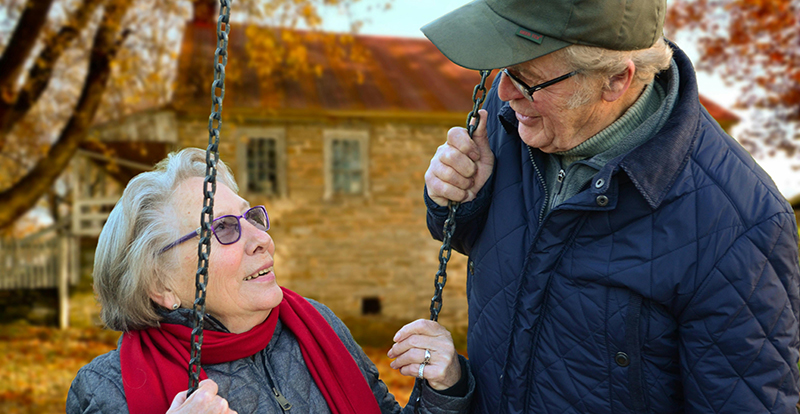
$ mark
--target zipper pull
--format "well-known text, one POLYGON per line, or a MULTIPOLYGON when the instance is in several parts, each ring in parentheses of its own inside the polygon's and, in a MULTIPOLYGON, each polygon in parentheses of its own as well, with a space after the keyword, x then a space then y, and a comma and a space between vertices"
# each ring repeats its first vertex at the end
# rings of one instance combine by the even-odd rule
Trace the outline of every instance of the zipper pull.
POLYGON ((564 179, 566 175, 564 170, 562 169, 560 169, 557 176, 557 180, 559 183, 563 182, 564 179))
POLYGON ((284 412, 288 411, 292 408, 292 404, 276 389, 278 388, 273 387, 272 389, 276 399, 279 404, 280 405, 284 412))

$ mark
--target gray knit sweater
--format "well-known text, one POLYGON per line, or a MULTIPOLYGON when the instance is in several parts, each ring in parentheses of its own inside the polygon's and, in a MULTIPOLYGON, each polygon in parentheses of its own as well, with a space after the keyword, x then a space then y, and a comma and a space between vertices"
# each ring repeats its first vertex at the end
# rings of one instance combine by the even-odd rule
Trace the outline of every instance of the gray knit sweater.
MULTIPOLYGON (((304 360, 298 343, 291 331, 283 329, 279 320, 272 338, 267 347, 254 356, 225 363, 202 366, 208 376, 219 385, 218 394, 228 400, 230 408, 241 414, 252 413, 331 413, 326 401, 312 378, 304 360), (271 382, 293 407, 288 411, 283 411, 271 390, 271 382)), ((117 349, 96 358, 80 370, 73 381, 67 397, 66 410, 68 414, 87 413, 128 413, 121 374, 120 356, 117 349)), ((378 377, 377 369, 354 340, 346 326, 325 305, 309 300, 333 328, 353 357, 374 394, 382 413, 413 413, 413 403, 402 409, 385 385, 378 377)), ((421 413, 440 414, 467 413, 475 387, 475 382, 464 357, 460 356, 463 380, 468 381, 467 394, 462 397, 449 396, 435 391, 426 385, 422 388, 421 413)), ((169 312, 164 322, 191 325, 191 309, 169 312)), ((417 395, 412 395, 410 401, 414 401, 417 395)), ((220 325, 216 330, 225 330, 220 325)), ((216 328, 212 322, 210 329, 216 328)))
POLYGON ((669 71, 673 81, 669 86, 665 79, 658 78, 652 83, 646 86, 639 98, 622 116, 606 128, 577 146, 567 151, 553 154, 546 158, 547 186, 551 193, 550 201, 547 206, 548 211, 565 202, 585 188, 594 175, 607 163, 618 156, 625 154, 652 138, 661 128, 668 118, 678 97, 679 74, 676 63, 672 61, 669 71))

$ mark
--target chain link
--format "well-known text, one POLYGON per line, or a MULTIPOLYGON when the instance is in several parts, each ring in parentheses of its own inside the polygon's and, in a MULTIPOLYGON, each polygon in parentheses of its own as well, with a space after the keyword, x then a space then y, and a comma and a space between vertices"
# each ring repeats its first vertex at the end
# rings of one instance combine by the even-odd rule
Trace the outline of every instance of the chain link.
MULTIPOLYGON (((460 204, 460 202, 448 201, 448 217, 444 223, 443 232, 443 243, 440 249, 439 256, 439 268, 436 274, 434 283, 435 293, 431 300, 430 311, 430 319, 434 321, 438 321, 438 316, 442 307, 442 292, 446 282, 446 268, 451 255, 451 239, 456 227, 455 215, 460 204)), ((480 116, 478 111, 486 98, 487 91, 484 85, 490 71, 486 70, 482 70, 480 83, 475 86, 473 90, 473 108, 468 114, 466 122, 468 133, 471 139, 480 121, 480 116)))
MULTIPOLYGON (((435 292, 431 300, 430 311, 430 320, 437 321, 443 304, 442 296, 443 290, 447 280, 446 268, 451 256, 451 240, 456 228, 455 216, 460 202, 448 201, 448 216, 444 223, 443 232, 443 243, 439 252, 439 268, 435 276, 434 284, 435 292)), ((469 136, 471 139, 480 121, 480 116, 479 111, 486 97, 487 93, 485 86, 485 82, 491 71, 489 70, 480 70, 481 77, 480 82, 474 87, 472 96, 473 104, 472 110, 468 113, 466 123, 469 136)), ((419 414, 421 391, 423 380, 418 378, 415 382, 416 399, 415 404, 415 413, 419 414)))
POLYGON ((204 202, 201 214, 201 226, 200 241, 198 245, 198 268, 195 279, 196 292, 193 304, 194 321, 191 336, 191 355, 189 363, 189 384, 187 397, 193 393, 198 387, 201 368, 201 350, 203 339, 203 329, 206 304, 206 289, 208 281, 208 272, 213 215, 213 208, 216 185, 217 164, 219 160, 218 148, 222 121, 221 115, 224 96, 225 67, 227 63, 227 54, 228 38, 230 30, 230 0, 220 0, 220 8, 216 31, 217 35, 217 46, 214 56, 214 78, 211 88, 212 105, 208 125, 209 136, 206 154, 206 176, 204 182, 204 202))

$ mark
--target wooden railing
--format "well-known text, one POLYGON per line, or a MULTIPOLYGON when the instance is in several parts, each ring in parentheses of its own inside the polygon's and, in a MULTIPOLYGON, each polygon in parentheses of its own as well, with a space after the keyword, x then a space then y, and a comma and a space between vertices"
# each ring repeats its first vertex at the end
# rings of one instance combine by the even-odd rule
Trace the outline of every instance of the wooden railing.
POLYGON ((77 284, 79 280, 79 267, 77 263, 77 244, 74 238, 59 232, 55 225, 21 239, 12 240, 6 239, 0 239, 0 290, 33 289, 57 288, 59 292, 59 323, 62 328, 68 326, 68 286, 77 284))

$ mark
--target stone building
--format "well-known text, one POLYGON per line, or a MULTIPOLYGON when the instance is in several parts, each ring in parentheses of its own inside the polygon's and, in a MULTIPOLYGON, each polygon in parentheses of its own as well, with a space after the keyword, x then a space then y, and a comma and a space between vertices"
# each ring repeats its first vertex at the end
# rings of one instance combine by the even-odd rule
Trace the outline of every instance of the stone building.
MULTIPOLYGON (((270 232, 276 244, 276 273, 280 284, 326 304, 341 317, 399 321, 427 318, 441 243, 432 240, 425 225, 426 210, 422 199, 424 171, 451 126, 464 125, 478 73, 451 64, 428 40, 374 36, 355 36, 353 42, 364 49, 364 61, 331 63, 323 45, 308 40, 309 61, 323 69, 315 76, 278 78, 266 86, 260 80, 257 66, 247 61, 247 48, 252 46, 251 27, 234 26, 231 30, 220 155, 233 169, 240 186, 240 194, 254 204, 266 205, 272 224, 270 232)), ((169 105, 145 111, 97 128, 102 142, 125 160, 115 169, 117 181, 125 182, 144 166, 163 158, 168 151, 189 146, 206 148, 213 57, 216 44, 214 14, 199 10, 185 28, 173 98, 169 105)), ((465 329, 467 322, 465 258, 455 252, 450 263, 441 321, 451 329, 465 329)), ((103 220, 80 220, 97 205, 86 195, 77 196, 77 220, 86 226, 85 236, 93 237, 103 220)), ((95 152, 83 151, 84 156, 100 166, 104 162, 95 152)), ((721 107, 714 116, 730 116, 721 107)))
MULTIPOLYGON (((450 127, 464 124, 471 102, 472 90, 480 75, 450 64, 434 47, 424 40, 359 35, 353 40, 363 47, 369 62, 330 64, 322 45, 308 42, 309 61, 324 68, 320 74, 297 79, 280 78, 266 88, 258 79, 256 69, 246 61, 249 38, 248 27, 232 25, 219 156, 232 167, 240 187, 240 194, 254 204, 265 204, 271 218, 271 234, 276 244, 276 273, 280 284, 329 305, 339 316, 407 321, 428 317, 440 245, 427 234, 422 196, 425 169, 450 127)), ((213 58, 216 39, 210 18, 200 15, 186 25, 180 56, 174 94, 170 105, 145 111, 98 127, 100 141, 130 163, 151 164, 172 150, 190 146, 206 148, 213 58)), ((466 326, 465 259, 456 253, 450 262, 441 321, 449 325, 466 326)), ((135 165, 119 165, 117 174, 123 182, 138 172, 135 165)), ((93 197, 75 197, 88 203, 93 197)))

